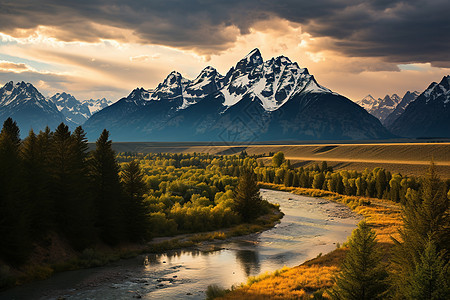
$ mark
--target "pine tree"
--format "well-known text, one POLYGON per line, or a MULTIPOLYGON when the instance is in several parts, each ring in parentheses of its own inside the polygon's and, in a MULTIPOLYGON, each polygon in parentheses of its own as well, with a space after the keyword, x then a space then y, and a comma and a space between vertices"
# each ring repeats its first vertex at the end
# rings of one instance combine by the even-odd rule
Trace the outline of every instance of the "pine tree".
MULTIPOLYGON (((32 129, 26 139, 24 140, 21 152, 22 163, 21 176, 23 184, 21 191, 21 195, 29 212, 28 214, 29 220, 29 226, 31 235, 36 239, 42 238, 51 228, 53 224, 52 221, 54 217, 53 206, 51 201, 50 190, 49 163, 48 151, 41 149, 40 139, 42 138, 43 132, 37 137, 32 129)), ((44 147, 48 147, 47 143, 44 147)))
POLYGON ((434 244, 429 239, 422 254, 421 254, 420 259, 416 266, 415 270, 411 277, 410 289, 406 290, 405 298, 413 300, 419 299, 440 300, 446 300, 450 294, 449 277, 449 270, 450 266, 448 261, 446 262, 442 254, 438 253, 434 244))
POLYGON ((127 238, 134 242, 138 242, 149 238, 150 229, 149 226, 148 209, 144 202, 144 198, 143 196, 146 191, 146 184, 143 177, 138 160, 134 160, 124 166, 123 170, 121 173, 121 177, 124 193, 124 198, 123 207, 125 214, 125 225, 127 238))
POLYGON ((122 193, 119 176, 119 167, 115 157, 115 153, 112 148, 112 143, 109 139, 109 133, 105 128, 96 142, 96 149, 92 152, 90 176, 91 178, 91 189, 93 197, 95 212, 95 221, 96 225, 100 230, 100 235, 103 240, 110 244, 116 244, 122 239, 123 217, 120 210, 122 193))
MULTIPOLYGON (((435 163, 431 163, 428 173, 419 192, 410 191, 407 195, 407 199, 405 204, 402 208, 402 213, 403 227, 399 230, 400 240, 393 239, 395 246, 392 259, 392 277, 394 296, 402 300, 409 292, 415 284, 414 275, 417 271, 418 265, 426 250, 428 241, 436 248, 436 252, 444 258, 444 264, 448 264, 450 249, 450 225, 449 200, 447 197, 444 183, 440 180, 436 173, 435 163)), ((447 268, 447 279, 450 275, 447 268)))
POLYGON ((363 221, 358 224, 358 228, 354 230, 348 242, 349 250, 341 266, 341 270, 335 278, 336 284, 329 293, 333 299, 351 300, 378 299, 383 299, 385 293, 387 288, 385 281, 387 274, 381 261, 382 259, 380 252, 377 248, 376 235, 366 222, 363 221))
POLYGON ((0 135, 0 234, 2 241, 0 244, 0 256, 14 263, 22 263, 27 257, 31 246, 27 229, 27 210, 20 196, 20 170, 21 166, 20 155, 20 148, 21 144, 20 135, 20 131, 15 121, 9 118, 4 123, 0 135))
POLYGON ((60 231, 68 238, 76 249, 81 249, 87 246, 91 240, 92 226, 90 226, 90 213, 89 198, 86 187, 88 184, 88 174, 85 166, 86 162, 83 147, 80 143, 76 134, 72 135, 67 125, 61 123, 57 128, 52 136, 52 148, 50 149, 51 159, 52 193, 55 210, 55 221, 60 231))
POLYGON ((235 209, 240 215, 244 221, 249 221, 253 219, 259 215, 261 211, 261 206, 262 200, 259 192, 259 188, 255 179, 255 175, 253 171, 246 168, 241 174, 239 178, 238 186, 237 186, 234 194, 235 204, 235 209))
POLYGON ((73 213, 76 217, 78 223, 76 228, 74 228, 77 236, 77 244, 81 247, 85 247, 94 241, 94 232, 92 195, 89 188, 90 179, 89 174, 89 162, 88 143, 85 132, 80 125, 74 131, 71 137, 73 141, 72 148, 73 157, 72 166, 72 185, 74 189, 75 208, 73 213))

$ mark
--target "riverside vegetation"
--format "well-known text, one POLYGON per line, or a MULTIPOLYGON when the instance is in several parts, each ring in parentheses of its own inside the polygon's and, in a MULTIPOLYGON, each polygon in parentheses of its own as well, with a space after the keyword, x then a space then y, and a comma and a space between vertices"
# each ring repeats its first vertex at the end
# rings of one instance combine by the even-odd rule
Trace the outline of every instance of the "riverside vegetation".
POLYGON ((272 227, 282 216, 278 207, 260 199, 259 191, 252 168, 257 158, 224 157, 199 154, 174 155, 170 154, 138 155, 122 154, 117 156, 112 149, 108 131, 104 130, 96 142, 95 150, 89 152, 85 133, 80 126, 71 133, 66 125, 60 124, 53 133, 47 128, 36 135, 32 130, 22 142, 16 122, 7 118, 0 133, 0 235, 2 239, 0 246, 0 287, 5 287, 31 279, 48 277, 53 271, 102 265, 112 260, 149 251, 161 251, 172 248, 191 246, 196 242, 251 233, 272 227), (153 237, 210 231, 218 229, 228 229, 210 233, 194 235, 187 239, 173 239, 157 244, 147 244, 153 237))
MULTIPOLYGON (((267 183, 262 187, 292 192, 296 194, 320 197, 345 204, 364 217, 346 244, 328 254, 315 258, 295 268, 284 268, 275 272, 249 278, 247 283, 228 291, 216 286, 209 286, 207 292, 208 298, 235 299, 447 299, 450 292, 449 238, 450 234, 450 220, 449 203, 450 195, 448 182, 441 181, 437 175, 435 166, 432 162, 427 174, 422 178, 402 178, 406 181, 415 182, 417 189, 410 187, 398 196, 392 193, 391 184, 383 191, 381 184, 374 182, 378 188, 378 194, 399 201, 399 203, 390 200, 344 195, 334 192, 316 189, 291 187, 279 184, 267 183)), ((274 165, 283 164, 282 154, 278 154, 274 159, 274 165)), ((360 174, 367 177, 371 177, 367 171, 360 174)), ((316 166, 315 177, 321 170, 316 166)), ((372 176, 381 171, 373 170, 372 176)), ((340 192, 352 190, 343 188, 340 192)))

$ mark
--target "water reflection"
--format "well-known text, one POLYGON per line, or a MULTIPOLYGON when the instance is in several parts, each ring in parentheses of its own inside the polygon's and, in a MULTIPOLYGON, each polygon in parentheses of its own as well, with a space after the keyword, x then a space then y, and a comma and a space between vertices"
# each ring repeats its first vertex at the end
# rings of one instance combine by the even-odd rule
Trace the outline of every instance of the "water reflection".
POLYGON ((257 252, 257 250, 237 250, 236 253, 236 259, 240 265, 241 265, 242 269, 247 277, 253 274, 258 274, 260 271, 260 263, 259 256, 257 252))
POLYGON ((119 261, 105 267, 61 273, 45 281, 37 282, 4 292, 0 292, 0 299, 77 299, 93 299, 112 300, 136 298, 157 299, 205 299, 205 291, 208 285, 215 284, 228 288, 233 285, 246 281, 249 276, 281 268, 285 265, 294 266, 321 253, 325 253, 335 248, 335 242, 345 242, 360 218, 341 217, 330 214, 348 209, 337 204, 329 203, 320 199, 302 197, 284 192, 262 190, 263 196, 272 202, 279 202, 285 215, 280 224, 270 230, 257 234, 236 239, 219 244, 203 244, 196 249, 169 251, 163 254, 147 254, 150 263, 144 267, 145 255, 132 259, 119 261))

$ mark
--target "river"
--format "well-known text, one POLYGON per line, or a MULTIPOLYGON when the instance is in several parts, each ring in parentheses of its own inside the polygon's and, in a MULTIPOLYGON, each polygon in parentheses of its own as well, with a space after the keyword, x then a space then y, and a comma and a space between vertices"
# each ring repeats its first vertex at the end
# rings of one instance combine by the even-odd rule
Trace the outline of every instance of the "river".
POLYGON ((273 228, 261 233, 237 238, 218 244, 209 244, 188 250, 170 251, 164 254, 148 254, 150 265, 144 266, 144 256, 119 261, 103 267, 58 273, 47 280, 35 282, 0 293, 0 299, 131 299, 135 298, 150 299, 205 299, 205 291, 208 285, 213 284, 228 288, 232 285, 247 281, 247 276, 254 276, 267 271, 273 271, 284 266, 295 266, 322 253, 327 253, 336 248, 336 243, 344 243, 361 218, 345 206, 319 198, 306 197, 284 192, 261 189, 261 196, 273 203, 279 203, 282 211, 285 215, 281 222, 273 228))

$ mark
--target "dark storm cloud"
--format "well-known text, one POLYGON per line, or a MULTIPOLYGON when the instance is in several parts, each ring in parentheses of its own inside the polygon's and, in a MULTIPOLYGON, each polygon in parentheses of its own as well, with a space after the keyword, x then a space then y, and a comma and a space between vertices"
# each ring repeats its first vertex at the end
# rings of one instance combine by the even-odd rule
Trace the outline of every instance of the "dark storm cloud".
POLYGON ((96 41, 100 38, 112 38, 122 41, 128 40, 127 34, 119 30, 111 30, 110 26, 133 31, 139 42, 164 45, 186 49, 192 49, 205 54, 217 53, 232 46, 239 34, 247 34, 249 30, 256 22, 277 17, 301 24, 304 30, 316 37, 328 37, 332 39, 332 49, 350 56, 367 57, 381 57, 387 61, 399 63, 430 62, 439 66, 447 66, 450 59, 450 19, 448 15, 450 8, 450 0, 413 0, 409 1, 383 0, 361 1, 325 0, 248 0, 244 1, 232 0, 223 1, 203 0, 190 1, 180 0, 129 1, 107 0, 72 1, 44 0, 37 1, 15 0, 0 3, 0 31, 12 34, 19 34, 16 29, 32 29, 39 25, 55 27, 54 37, 63 40, 96 41))

